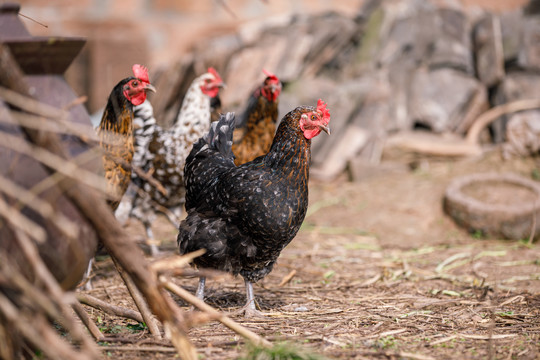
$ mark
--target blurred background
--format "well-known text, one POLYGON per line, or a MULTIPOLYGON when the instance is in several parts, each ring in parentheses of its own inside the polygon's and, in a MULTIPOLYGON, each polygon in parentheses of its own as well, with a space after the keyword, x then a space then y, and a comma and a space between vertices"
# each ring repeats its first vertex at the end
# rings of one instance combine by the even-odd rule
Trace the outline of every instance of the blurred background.
MULTIPOLYGON (((493 106, 513 100, 532 97, 540 82, 536 74, 540 68, 539 44, 540 27, 534 1, 522 0, 416 0, 296 1, 274 0, 192 1, 158 0, 115 1, 85 0, 81 2, 24 0, 20 2, 23 23, 34 36, 71 36, 87 38, 87 43, 65 75, 77 94, 89 96, 86 106, 90 113, 96 113, 104 106, 108 92, 122 78, 129 75, 132 63, 142 63, 149 67, 151 81, 158 87, 158 95, 150 97, 157 120, 163 125, 171 124, 179 110, 182 98, 191 81, 209 66, 215 66, 229 87, 220 94, 224 111, 240 111, 252 88, 264 78, 263 67, 275 73, 285 85, 280 105, 280 116, 300 104, 314 104, 319 97, 325 99, 333 111, 333 131, 339 135, 322 139, 314 145, 314 163, 320 165, 328 158, 323 174, 330 179, 342 172, 350 159, 360 157, 370 162, 379 162, 390 135, 422 128, 436 134, 465 135, 475 118, 493 106), (346 132, 362 139, 351 146, 346 132)), ((481 140, 490 143, 506 142, 505 128, 512 118, 504 117, 495 122, 485 131, 481 140)), ((530 120, 518 120, 522 123, 539 120, 537 112, 529 111, 530 120)), ((508 153, 524 150, 508 149, 508 153)))
MULTIPOLYGON (((88 105, 91 112, 103 106, 104 96, 117 80, 129 72, 131 65, 136 62, 144 63, 152 70, 170 67, 210 38, 231 34, 250 36, 264 25, 279 24, 286 25, 291 15, 312 15, 333 12, 352 19, 360 15, 365 0, 303 0, 235 0, 229 1, 209 0, 196 2, 179 0, 155 0, 113 1, 85 0, 77 2, 62 0, 41 1, 37 0, 23 0, 18 2, 21 6, 21 13, 35 20, 21 19, 32 34, 38 36, 80 36, 88 39, 88 43, 67 75, 70 83, 81 93, 87 94, 90 99, 88 105)), ((432 1, 439 6, 462 7, 462 11, 478 13, 481 9, 498 13, 518 9, 529 0, 462 0, 458 1, 432 1)))
POLYGON ((133 63, 144 63, 155 73, 172 66, 187 56, 197 47, 207 43, 208 39, 219 36, 236 34, 240 31, 252 32, 264 24, 278 23, 285 24, 291 14, 313 14, 336 11, 353 18, 361 6, 362 0, 281 1, 221 1, 217 0, 197 1, 156 0, 114 1, 86 0, 75 2, 64 0, 42 1, 41 0, 20 1, 21 13, 37 21, 22 20, 32 34, 38 36, 80 36, 88 39, 87 45, 67 74, 68 80, 78 92, 89 96, 88 108, 92 113, 104 105, 105 97, 118 80, 129 73, 133 63))
MULTIPOLYGON (((388 335, 421 331, 399 341, 413 351, 432 351, 434 358, 450 358, 469 349, 472 358, 492 357, 492 330, 501 331, 497 351, 509 359, 515 344, 521 344, 517 357, 538 358, 539 261, 540 215, 540 123, 540 1, 534 0, 153 0, 20 0, 19 19, 32 35, 53 46, 57 37, 86 38, 86 43, 64 75, 78 96, 86 96, 84 104, 96 125, 111 89, 123 78, 131 75, 133 63, 146 64, 158 93, 149 95, 158 124, 168 128, 179 112, 185 92, 194 78, 214 66, 228 86, 220 92, 223 111, 242 111, 251 92, 264 79, 263 68, 277 75, 284 85, 279 100, 280 116, 300 105, 315 105, 319 98, 327 102, 331 115, 332 136, 321 135, 313 141, 310 174, 310 209, 297 239, 285 251, 268 282, 278 284, 291 273, 296 276, 284 301, 281 285, 265 287, 268 308, 286 309, 285 304, 303 304, 323 315, 309 330, 328 339, 327 316, 336 314, 333 298, 342 297, 348 303, 340 324, 329 328, 340 341, 316 343, 347 358, 357 347, 382 348, 368 341, 375 331, 388 335), (437 301, 437 328, 432 321, 422 329, 411 315, 433 304, 437 301), (456 338, 456 332, 476 331, 488 336, 471 335, 444 349, 435 338, 444 335, 443 342, 456 338), (331 293, 332 300, 303 296, 306 286, 331 293), (469 187, 462 177, 494 171, 498 179, 473 177, 469 187), (391 295, 384 306, 378 297, 382 292, 391 295), (486 205, 479 209, 469 205, 478 200, 486 205), (461 309, 451 306, 459 296, 461 309), (518 224, 500 220, 507 215, 518 224), (420 296, 422 300, 414 304, 408 300, 420 296), (483 301, 492 293, 495 300, 483 301)), ((87 124, 87 115, 56 72, 45 76, 28 74, 32 86, 45 79, 43 89, 33 88, 39 98, 59 108, 72 104, 87 124)), ((161 216, 153 227, 166 252, 176 252, 178 230, 161 216)), ((97 269, 98 296, 109 298, 109 284, 120 281, 112 276, 110 262, 97 269)), ((21 178, 29 182, 37 177, 24 174, 44 169, 4 157, 21 168, 21 178)), ((146 237, 142 224, 133 221, 126 228, 139 245, 146 237)), ((297 315, 297 327, 287 327, 283 334, 293 337, 306 328, 305 315, 297 315)), ((60 50, 47 65, 70 62, 69 54, 60 50)), ((54 264, 58 262, 58 245, 47 246, 54 264)), ((67 260, 63 272, 71 276, 75 269, 67 260)), ((116 292, 114 301, 123 304, 126 293, 116 292)), ((238 285, 230 281, 226 295, 237 290, 238 285)), ((215 328, 205 327, 200 333, 209 335, 215 328)), ((208 348, 203 336, 197 346, 208 348)), ((224 343, 229 343, 229 335, 223 335, 224 343)), ((76 258, 65 251, 70 262, 76 258)))

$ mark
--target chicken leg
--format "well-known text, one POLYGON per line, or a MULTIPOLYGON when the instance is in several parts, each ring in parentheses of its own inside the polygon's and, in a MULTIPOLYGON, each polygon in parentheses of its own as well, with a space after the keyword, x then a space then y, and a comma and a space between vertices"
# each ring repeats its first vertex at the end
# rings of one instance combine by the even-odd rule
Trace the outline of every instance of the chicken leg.
POLYGON ((247 301, 245 306, 244 307, 244 311, 245 317, 264 317, 264 316, 261 312, 256 309, 255 302, 253 287, 253 285, 250 281, 246 280, 245 279, 246 293, 246 297, 247 301))
POLYGON ((143 220, 143 225, 145 228, 147 239, 146 241, 150 248, 150 252, 151 256, 156 256, 160 253, 158 246, 157 247, 157 242, 154 237, 150 222, 145 220, 144 222, 143 220))
POLYGON ((200 277, 199 278, 199 282, 198 287, 196 293, 197 298, 202 301, 204 301, 204 294, 206 277, 202 276, 200 277))

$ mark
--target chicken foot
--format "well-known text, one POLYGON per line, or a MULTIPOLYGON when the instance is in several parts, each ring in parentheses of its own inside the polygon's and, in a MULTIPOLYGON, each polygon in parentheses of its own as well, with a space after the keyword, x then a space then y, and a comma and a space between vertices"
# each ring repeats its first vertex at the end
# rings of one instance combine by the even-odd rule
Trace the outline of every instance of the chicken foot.
MULTIPOLYGON (((245 280, 246 292, 246 304, 241 311, 245 312, 244 313, 245 317, 264 317, 263 313, 256 309, 253 285, 249 280, 245 280)), ((198 287, 196 291, 196 296, 199 300, 204 301, 204 293, 205 289, 206 277, 203 276, 199 277, 199 282, 198 287)))

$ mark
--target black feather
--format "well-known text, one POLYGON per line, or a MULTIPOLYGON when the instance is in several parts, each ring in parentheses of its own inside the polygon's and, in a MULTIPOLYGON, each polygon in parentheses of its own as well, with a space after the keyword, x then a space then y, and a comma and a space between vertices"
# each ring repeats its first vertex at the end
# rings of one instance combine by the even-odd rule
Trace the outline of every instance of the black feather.
POLYGON ((281 122, 269 153, 238 167, 234 165, 231 149, 234 116, 230 113, 221 117, 208 133, 196 143, 187 159, 185 168, 186 182, 186 208, 188 215, 179 227, 178 244, 182 254, 205 248, 207 252, 193 261, 196 266, 218 269, 241 275, 249 282, 258 281, 269 273, 283 248, 294 238, 304 220, 308 203, 308 183, 311 141, 304 137, 298 122, 303 113, 315 111, 314 107, 300 107, 287 114, 281 122))

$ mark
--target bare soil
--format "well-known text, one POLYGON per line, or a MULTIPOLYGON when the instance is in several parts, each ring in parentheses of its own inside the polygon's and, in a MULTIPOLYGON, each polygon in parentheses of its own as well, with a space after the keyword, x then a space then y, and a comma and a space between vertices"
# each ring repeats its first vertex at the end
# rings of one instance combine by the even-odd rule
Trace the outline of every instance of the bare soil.
MULTIPOLYGON (((299 234, 283 252, 274 271, 254 288, 260 309, 267 314, 264 318, 250 319, 234 314, 245 302, 243 279, 224 276, 207 281, 207 302, 230 315, 237 321, 273 342, 288 341, 332 359, 480 359, 538 359, 540 355, 540 245, 519 241, 480 238, 459 228, 442 211, 442 196, 452 177, 476 172, 511 171, 527 176, 538 173, 540 165, 535 159, 501 160, 498 151, 492 151, 481 158, 456 161, 422 159, 416 170, 387 172, 368 177, 360 182, 348 182, 344 177, 329 183, 311 182, 309 213, 299 234), (282 280, 293 273, 292 279, 283 285, 282 280)), ((118 359, 167 359, 175 357, 174 350, 169 342, 152 340, 145 327, 133 321, 118 318, 87 308, 91 315, 108 338, 102 345, 105 354, 118 359)), ((190 329, 190 336, 203 359, 233 359, 245 353, 246 346, 242 338, 216 321, 190 329)), ((98 262, 91 294, 116 305, 133 307, 132 301, 108 259, 98 262)), ((176 231, 163 217, 153 227, 165 255, 176 253, 176 231)), ((193 293, 196 288, 197 278, 181 278, 176 281, 193 293)), ((143 226, 133 221, 128 226, 135 239, 143 238, 143 226)), ((179 301, 187 312, 190 306, 179 301)))

